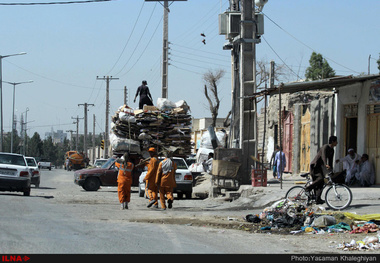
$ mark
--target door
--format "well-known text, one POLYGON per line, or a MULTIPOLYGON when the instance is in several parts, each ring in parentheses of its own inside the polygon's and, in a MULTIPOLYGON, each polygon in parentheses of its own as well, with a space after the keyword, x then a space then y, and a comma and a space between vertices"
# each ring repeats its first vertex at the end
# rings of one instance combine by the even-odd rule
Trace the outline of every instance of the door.
POLYGON ((310 170, 310 118, 310 113, 308 108, 305 113, 301 118, 301 139, 300 148, 301 146, 300 153, 300 171, 303 172, 309 172, 310 170))
POLYGON ((292 172, 292 154, 293 134, 293 121, 294 117, 292 112, 289 112, 285 118, 284 123, 283 145, 283 150, 285 154, 286 160, 286 166, 284 170, 284 172, 292 172))
MULTIPOLYGON (((375 171, 375 184, 380 184, 380 113, 371 113, 368 115, 368 119, 367 142, 367 150, 369 157, 369 161, 373 164, 375 171)), ((380 111, 380 105, 371 105, 373 108, 373 106, 377 106, 379 111, 380 111)), ((376 111, 371 111, 374 112, 378 112, 376 111)))

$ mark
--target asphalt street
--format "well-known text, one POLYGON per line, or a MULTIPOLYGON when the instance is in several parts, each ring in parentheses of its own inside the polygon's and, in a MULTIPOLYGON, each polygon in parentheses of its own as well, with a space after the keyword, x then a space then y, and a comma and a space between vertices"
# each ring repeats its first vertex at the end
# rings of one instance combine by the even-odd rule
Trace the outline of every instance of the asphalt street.
MULTIPOLYGON (((231 202, 222 198, 192 199, 175 199, 173 209, 163 211, 146 208, 147 200, 138 196, 137 188, 133 188, 129 210, 120 210, 117 195, 117 187, 103 187, 97 192, 87 192, 73 183, 73 172, 58 169, 50 171, 42 171, 40 188, 32 188, 31 197, 24 197, 22 193, 0 192, 0 205, 2 212, 0 216, 0 253, 5 254, 17 253, 28 254, 144 254, 148 253, 163 254, 222 254, 227 253, 240 254, 251 253, 256 254, 311 253, 341 253, 329 243, 341 241, 342 236, 328 237, 323 246, 314 247, 321 237, 312 236, 275 235, 255 233, 220 227, 214 227, 218 222, 233 223, 236 218, 241 218, 249 213, 256 213, 262 210, 264 199, 270 204, 282 192, 278 183, 273 183, 267 187, 256 189, 256 202, 252 196, 243 197, 231 202)), ((360 199, 354 202, 348 211, 354 211, 361 214, 378 210, 380 199, 375 197, 379 189, 375 187, 370 199, 360 199)), ((354 195, 361 196, 353 189, 354 195)), ((292 184, 291 180, 283 184, 292 184)))

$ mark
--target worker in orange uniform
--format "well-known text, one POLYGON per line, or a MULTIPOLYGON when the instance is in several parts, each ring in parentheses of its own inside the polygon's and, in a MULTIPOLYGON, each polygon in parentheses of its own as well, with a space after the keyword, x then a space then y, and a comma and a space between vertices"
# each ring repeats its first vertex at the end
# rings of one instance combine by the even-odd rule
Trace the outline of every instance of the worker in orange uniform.
POLYGON ((176 186, 175 177, 175 172, 177 168, 177 166, 171 158, 172 154, 171 152, 168 152, 165 159, 159 164, 157 172, 156 181, 156 185, 159 186, 159 190, 161 207, 164 210, 166 210, 165 199, 165 195, 168 201, 168 208, 170 209, 172 208, 173 200, 174 200, 173 195, 173 190, 176 186))
POLYGON ((158 188, 155 181, 156 181, 156 176, 159 163, 158 160, 158 156, 155 148, 151 147, 148 151, 150 155, 151 158, 147 166, 148 168, 147 174, 143 180, 146 184, 146 190, 149 198, 149 202, 147 206, 148 208, 152 206, 152 204, 154 208, 158 208, 158 188))
POLYGON ((117 181, 118 183, 118 195, 119 201, 121 204, 121 210, 128 209, 128 203, 130 202, 130 198, 132 181, 132 172, 134 167, 134 163, 130 162, 129 153, 126 153, 123 155, 123 159, 118 159, 115 163, 116 166, 119 170, 117 181))

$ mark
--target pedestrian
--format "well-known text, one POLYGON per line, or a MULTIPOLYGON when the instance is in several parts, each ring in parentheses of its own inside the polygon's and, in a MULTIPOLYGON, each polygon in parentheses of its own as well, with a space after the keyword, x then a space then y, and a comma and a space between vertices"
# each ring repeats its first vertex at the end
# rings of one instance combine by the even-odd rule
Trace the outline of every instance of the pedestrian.
POLYGON ((336 160, 336 163, 341 162, 343 163, 343 170, 347 171, 346 172, 346 177, 345 182, 348 186, 352 182, 350 181, 355 179, 355 175, 358 171, 358 164, 361 158, 361 156, 356 153, 355 152, 353 148, 349 148, 347 156, 344 157, 336 160))
POLYGON ((119 169, 118 178, 117 176, 118 188, 118 195, 119 201, 121 205, 121 210, 128 209, 128 203, 130 202, 130 198, 132 181, 132 172, 134 167, 134 163, 130 162, 130 157, 128 152, 124 154, 122 159, 118 159, 115 163, 115 166, 119 169))
POLYGON ((209 174, 211 174, 212 170, 212 165, 214 154, 215 153, 211 152, 208 155, 208 160, 204 160, 202 163, 202 164, 204 171, 208 173, 209 174))
POLYGON ((148 87, 147 85, 147 81, 143 79, 142 84, 142 85, 138 87, 134 100, 135 103, 138 95, 140 96, 139 105, 139 109, 143 109, 143 106, 146 105, 152 106, 153 104, 153 100, 148 87))
POLYGON ((334 147, 338 144, 336 136, 330 136, 328 144, 323 145, 319 150, 317 154, 313 160, 310 164, 310 173, 312 177, 313 181, 310 185, 306 187, 305 192, 310 198, 311 196, 310 191, 314 189, 316 197, 316 204, 322 204, 325 202, 321 198, 324 182, 324 176, 333 170, 333 165, 334 147))
POLYGON ((277 144, 274 152, 273 152, 270 160, 270 164, 272 168, 273 174, 273 178, 276 178, 277 170, 276 164, 274 160, 275 160, 275 157, 277 153, 280 149, 280 148, 277 144))
POLYGON ((166 158, 159 164, 156 177, 156 184, 159 188, 159 191, 161 207, 164 210, 166 210, 165 197, 166 196, 168 203, 168 208, 171 209, 174 200, 173 195, 173 190, 176 186, 175 176, 175 172, 177 168, 177 166, 171 157, 172 157, 172 152, 166 152, 166 158))
POLYGON ((152 206, 152 204, 154 208, 158 208, 158 188, 155 181, 156 181, 157 170, 159 165, 158 156, 155 148, 151 147, 148 151, 150 155, 151 158, 148 165, 148 170, 146 175, 144 179, 143 180, 146 184, 146 188, 147 194, 149 198, 149 202, 147 206, 148 208, 152 206))
POLYGON ((281 179, 282 178, 282 174, 286 166, 286 160, 285 153, 283 152, 281 147, 279 147, 279 149, 275 156, 274 164, 276 165, 277 175, 277 179, 281 179))
POLYGON ((356 179, 359 181, 361 186, 365 186, 368 187, 374 184, 375 180, 375 175, 374 170, 371 164, 368 159, 369 159, 369 156, 367 154, 363 154, 361 158, 361 162, 359 166, 358 172, 355 175, 356 179))

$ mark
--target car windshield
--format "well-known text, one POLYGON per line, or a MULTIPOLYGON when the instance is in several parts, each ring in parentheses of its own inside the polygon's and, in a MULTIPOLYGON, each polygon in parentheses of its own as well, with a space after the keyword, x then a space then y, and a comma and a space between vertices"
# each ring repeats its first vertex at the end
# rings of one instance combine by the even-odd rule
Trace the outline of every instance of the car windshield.
POLYGON ((109 158, 105 164, 103 164, 101 168, 108 168, 114 163, 116 159, 114 158, 109 158))
POLYGON ((15 165, 26 166, 26 164, 23 156, 19 155, 4 154, 0 154, 0 164, 8 164, 15 165))
MULTIPOLYGON (((188 169, 188 166, 187 166, 185 161, 183 160, 185 159, 181 159, 173 158, 173 160, 176 164, 177 165, 177 169, 188 169)), ((164 158, 159 158, 160 162, 164 160, 164 158)))
POLYGON ((27 164, 29 166, 37 166, 37 165, 34 159, 32 158, 26 158, 27 164))

